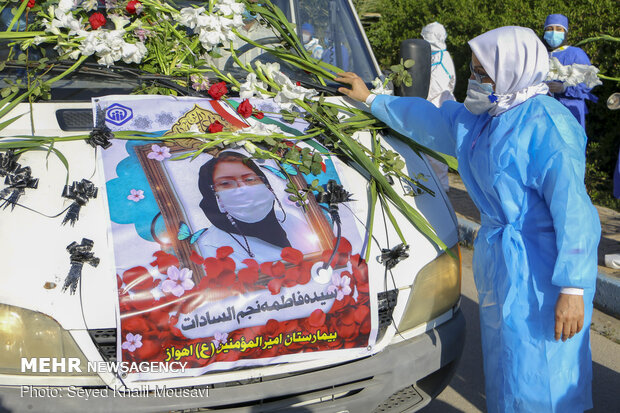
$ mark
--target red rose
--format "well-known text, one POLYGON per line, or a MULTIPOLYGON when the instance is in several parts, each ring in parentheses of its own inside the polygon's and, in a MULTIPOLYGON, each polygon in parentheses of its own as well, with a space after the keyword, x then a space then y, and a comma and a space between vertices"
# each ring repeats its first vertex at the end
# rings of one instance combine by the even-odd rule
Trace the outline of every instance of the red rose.
POLYGON ((149 290, 153 288, 158 284, 159 280, 155 281, 146 268, 139 266, 128 270, 123 273, 123 279, 125 286, 122 293, 124 293, 130 290, 136 291, 139 290, 149 290))
POLYGON ((248 268, 255 269, 258 271, 259 267, 258 263, 253 259, 246 259, 242 261, 248 268))
POLYGON ((136 356, 141 360, 146 361, 155 360, 163 355, 163 350, 159 342, 149 339, 144 340, 143 336, 142 346, 136 350, 136 356))
POLYGON ((130 14, 136 14, 136 12, 140 13, 142 8, 142 4, 140 1, 134 0, 130 0, 132 1, 129 1, 126 7, 126 11, 130 14))
POLYGON ((298 265, 303 261, 303 253, 300 251, 291 247, 285 247, 281 252, 281 256, 283 260, 293 264, 298 265))
POLYGON ((210 96, 217 100, 218 100, 229 91, 227 89, 226 83, 222 81, 214 84, 209 88, 208 93, 210 96))
POLYGON ((222 131, 224 127, 218 120, 215 121, 209 125, 208 129, 209 133, 215 133, 220 132, 222 131))
POLYGON ((284 279, 282 278, 273 278, 268 284, 268 288, 272 294, 273 295, 275 295, 279 293, 283 283, 284 283, 284 279))
POLYGON ((253 108, 248 99, 246 99, 238 106, 237 111, 238 113, 245 118, 247 118, 252 115, 253 109, 253 108))
POLYGON ((93 30, 97 30, 99 28, 103 26, 107 23, 107 21, 104 15, 98 12, 94 12, 89 18, 89 23, 90 23, 93 30))
POLYGON ((193 250, 190 256, 190 260, 195 263, 199 265, 203 265, 204 263, 204 258, 203 258, 198 254, 194 251, 193 250))
POLYGON ((152 266, 158 266, 159 272, 163 274, 167 274, 168 267, 173 266, 178 267, 179 263, 178 259, 173 255, 167 253, 163 251, 156 251, 153 255, 157 259, 149 264, 152 266))
POLYGON ((216 258, 218 259, 222 259, 227 257, 233 253, 234 251, 232 247, 228 246, 222 246, 224 247, 219 247, 216 251, 216 258))
POLYGON ((212 279, 217 278, 224 269, 222 263, 218 259, 211 257, 205 259, 204 263, 204 267, 207 274, 207 278, 212 279))
POLYGON ((326 316, 326 314, 320 309, 315 309, 308 318, 308 324, 312 327, 316 328, 321 327, 325 324, 326 316))
POLYGON ((253 114, 254 117, 258 119, 263 119, 265 115, 264 114, 264 113, 259 111, 255 111, 253 114))
POLYGON ((258 280, 258 272, 257 268, 251 268, 247 267, 249 268, 245 268, 241 269, 238 273, 238 276, 239 280, 245 284, 255 284, 258 280))

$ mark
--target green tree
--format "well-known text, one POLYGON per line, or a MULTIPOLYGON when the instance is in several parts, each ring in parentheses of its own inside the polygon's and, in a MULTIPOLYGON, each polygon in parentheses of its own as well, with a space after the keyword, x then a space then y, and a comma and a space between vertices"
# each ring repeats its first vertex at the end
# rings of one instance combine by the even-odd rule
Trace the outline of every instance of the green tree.
MULTIPOLYGON (((620 36, 620 6, 617 0, 576 0, 569 2, 562 0, 506 0, 499 2, 482 2, 470 0, 379 0, 379 7, 382 17, 380 21, 371 26, 367 33, 376 55, 382 67, 386 68, 400 60, 398 54, 400 42, 408 38, 420 38, 421 29, 427 24, 436 21, 442 23, 448 32, 447 47, 453 58, 457 73, 456 97, 460 102, 464 99, 469 75, 469 63, 471 59, 471 51, 467 45, 468 40, 491 29, 508 25, 528 26, 542 36, 544 20, 549 13, 561 13, 567 16, 570 22, 568 44, 575 44, 586 38, 606 34, 616 37, 620 36)), ((619 135, 617 131, 618 113, 608 110, 605 104, 608 96, 619 90, 620 82, 606 81, 592 91, 599 99, 598 103, 587 102, 590 112, 587 118, 587 133, 588 139, 586 184, 593 201, 620 210, 620 202, 612 197, 612 173, 618 153, 619 135)), ((601 73, 614 77, 620 76, 620 50, 617 42, 597 41, 582 46, 595 66, 599 68, 601 73)), ((366 1, 358 0, 362 5, 366 8, 366 1)))

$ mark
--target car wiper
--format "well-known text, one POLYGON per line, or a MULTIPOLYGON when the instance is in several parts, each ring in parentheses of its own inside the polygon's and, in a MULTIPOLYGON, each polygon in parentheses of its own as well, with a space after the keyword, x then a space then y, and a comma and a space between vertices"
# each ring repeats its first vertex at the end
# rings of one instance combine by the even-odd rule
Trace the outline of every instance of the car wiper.
MULTIPOLYGON (((197 97, 204 96, 204 94, 188 87, 181 86, 174 81, 176 79, 181 80, 181 78, 176 78, 171 76, 155 74, 127 67, 112 65, 108 67, 102 66, 95 63, 83 63, 77 70, 68 76, 78 76, 82 75, 98 77, 113 80, 136 80, 139 84, 143 82, 152 82, 156 84, 176 91, 182 95, 197 97)), ((68 69, 74 63, 69 63, 65 61, 48 61, 47 65, 54 65, 49 69, 49 73, 61 73, 68 69)), ((8 61, 5 67, 12 69, 25 69, 24 64, 8 61)), ((35 67, 39 64, 33 63, 28 67, 35 67)))
POLYGON ((311 88, 317 90, 317 91, 326 92, 331 94, 334 95, 338 94, 338 87, 334 86, 324 85, 319 84, 319 83, 307 80, 299 79, 291 79, 298 82, 303 86, 307 88, 311 88))

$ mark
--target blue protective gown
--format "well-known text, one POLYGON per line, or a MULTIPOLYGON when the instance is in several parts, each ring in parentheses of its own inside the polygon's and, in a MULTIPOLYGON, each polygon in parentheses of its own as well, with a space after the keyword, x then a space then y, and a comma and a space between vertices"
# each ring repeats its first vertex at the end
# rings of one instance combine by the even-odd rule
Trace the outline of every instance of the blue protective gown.
MULTIPOLYGON (((553 96, 569 109, 577 119, 585 130, 585 116, 588 112, 585 101, 587 99, 597 103, 598 98, 589 92, 592 90, 583 83, 574 86, 570 86, 562 93, 554 93, 553 96)), ((558 59, 561 64, 567 66, 573 64, 579 64, 590 65, 591 63, 586 53, 581 48, 570 46, 563 46, 551 52, 550 56, 558 59)))
POLYGON ((378 95, 372 104, 371 112, 393 129, 433 149, 457 157, 461 176, 472 199, 481 212, 481 226, 474 245, 473 271, 478 292, 488 412, 580 412, 591 407, 591 359, 589 332, 597 270, 597 248, 600 235, 599 217, 585 190, 585 134, 568 110, 551 97, 538 95, 496 117, 471 114, 461 103, 449 101, 439 108, 422 99, 378 95), (585 319, 582 331, 566 342, 554 340, 555 306, 561 287, 584 287, 585 319))

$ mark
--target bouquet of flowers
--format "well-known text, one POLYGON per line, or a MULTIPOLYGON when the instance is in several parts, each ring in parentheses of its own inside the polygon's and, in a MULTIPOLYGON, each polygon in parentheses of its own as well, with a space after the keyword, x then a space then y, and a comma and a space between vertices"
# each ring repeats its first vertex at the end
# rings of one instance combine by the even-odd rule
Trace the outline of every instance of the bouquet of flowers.
MULTIPOLYGON (((333 153, 349 159, 368 172, 372 205, 379 199, 386 207, 388 200, 424 234, 443 249, 447 249, 426 220, 394 190, 389 181, 393 178, 404 181, 415 189, 410 195, 429 191, 420 180, 408 176, 403 170, 405 164, 398 154, 384 148, 377 132, 385 126, 362 110, 325 100, 322 91, 330 90, 325 83, 333 80, 340 69, 328 63, 315 59, 305 50, 295 28, 278 8, 269 1, 210 0, 190 7, 178 7, 163 0, 29 0, 20 2, 13 0, 0 6, 0 13, 12 8, 13 15, 6 31, 0 33, 0 40, 9 44, 9 56, 0 69, 9 64, 24 67, 28 73, 26 87, 15 84, 1 90, 0 113, 0 131, 18 118, 3 119, 18 104, 46 97, 52 84, 87 64, 113 69, 120 64, 135 69, 137 74, 157 80, 156 86, 146 86, 139 93, 175 94, 191 90, 215 99, 224 99, 234 91, 244 100, 237 109, 242 117, 263 116, 246 100, 252 97, 271 98, 279 107, 284 118, 303 117, 310 125, 303 135, 295 139, 316 139, 333 153), (236 42, 243 42, 316 79, 313 85, 293 81, 282 71, 279 63, 244 62, 237 52, 236 42), (278 41, 268 45, 257 42, 245 33, 248 18, 271 31, 278 41), (245 83, 216 63, 219 59, 228 59, 227 66, 247 72, 245 83), (361 130, 371 131, 373 137, 371 147, 367 147, 354 137, 361 130), (52 48, 56 56, 53 60, 34 51, 52 48), (60 69, 56 76, 49 75, 60 69)), ((194 153, 185 156, 195 156, 215 146, 243 145, 252 155, 310 168, 313 161, 284 143, 287 138, 277 127, 261 124, 235 132, 227 131, 213 123, 207 133, 196 130, 151 138, 160 141, 190 138, 201 142, 194 153)), ((72 137, 33 136, 0 138, 0 149, 23 151, 42 148, 64 158, 54 143, 73 140, 96 141, 92 134, 72 137)), ((114 132, 116 139, 149 139, 148 134, 137 135, 136 131, 114 132)), ((415 150, 430 153, 428 149, 407 141, 415 150)), ((383 92, 390 92, 381 83, 377 83, 383 92)))

